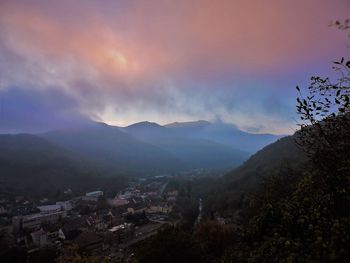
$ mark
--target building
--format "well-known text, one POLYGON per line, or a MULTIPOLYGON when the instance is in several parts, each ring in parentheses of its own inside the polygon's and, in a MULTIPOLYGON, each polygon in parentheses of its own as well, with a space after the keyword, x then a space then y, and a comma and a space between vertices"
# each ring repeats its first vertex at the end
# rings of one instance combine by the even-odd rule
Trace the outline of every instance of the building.
POLYGON ((160 203, 158 204, 153 204, 148 207, 146 211, 146 212, 151 214, 154 213, 160 213, 167 214, 171 212, 173 208, 166 203, 160 203))
POLYGON ((13 228, 15 232, 21 229, 39 229, 43 223, 56 223, 63 218, 67 216, 65 211, 58 211, 56 212, 44 212, 38 213, 22 216, 23 215, 13 217, 12 222, 13 228))
POLYGON ((93 196, 83 196, 82 195, 81 200, 86 202, 95 203, 97 202, 99 197, 93 196))
POLYGON ((177 198, 178 194, 178 191, 176 190, 172 191, 167 192, 167 201, 171 202, 175 202, 177 198))
POLYGON ((129 202, 127 199, 117 197, 111 201, 111 205, 116 206, 114 207, 119 207, 124 206, 130 203, 129 202))
POLYGON ((92 191, 94 192, 89 192, 84 195, 86 196, 82 196, 81 200, 88 202, 97 202, 99 198, 100 197, 104 195, 103 191, 92 191))
POLYGON ((47 213, 51 213, 60 212, 62 210, 60 205, 56 205, 58 204, 54 205, 50 205, 38 206, 38 209, 41 211, 39 212, 47 213))
POLYGON ((55 203, 57 204, 55 205, 59 205, 61 208, 61 210, 68 211, 72 210, 73 208, 73 206, 71 202, 69 201, 60 201, 55 203))
POLYGON ((108 243, 113 244, 120 244, 133 238, 134 234, 134 225, 130 223, 124 223, 113 227, 107 231, 106 235, 106 239, 108 243))
POLYGON ((90 197, 97 197, 97 198, 104 195, 103 191, 98 190, 98 191, 89 192, 85 194, 85 196, 90 197))
POLYGON ((38 230, 31 233, 32 240, 35 246, 41 247, 45 247, 49 245, 48 239, 48 235, 42 228, 38 230))
POLYGON ((64 189, 64 194, 70 195, 71 193, 72 195, 72 190, 70 189, 66 189, 65 191, 64 189))

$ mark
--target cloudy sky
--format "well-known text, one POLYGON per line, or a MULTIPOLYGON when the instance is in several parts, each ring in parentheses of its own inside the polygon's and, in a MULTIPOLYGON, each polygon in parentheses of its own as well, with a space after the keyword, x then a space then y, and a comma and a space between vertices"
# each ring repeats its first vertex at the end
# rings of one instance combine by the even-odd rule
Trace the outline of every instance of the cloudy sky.
POLYGON ((346 0, 173 0, 92 0, 28 1, 0 0, 0 131, 32 131, 64 127, 90 119, 123 126, 143 120, 154 121, 163 124, 175 121, 185 121, 202 119, 232 123, 244 130, 255 132, 292 133, 295 128, 295 85, 307 86, 309 76, 329 74, 332 61, 349 53, 345 34, 328 26, 331 20, 349 18, 350 1, 346 0))

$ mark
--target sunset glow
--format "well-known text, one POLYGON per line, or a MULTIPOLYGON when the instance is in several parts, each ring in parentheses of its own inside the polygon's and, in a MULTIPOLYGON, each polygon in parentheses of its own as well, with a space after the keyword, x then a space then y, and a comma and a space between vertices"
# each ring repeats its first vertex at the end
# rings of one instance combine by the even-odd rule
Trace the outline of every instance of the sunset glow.
POLYGON ((329 26, 330 21, 347 17, 350 6, 348 1, 341 0, 331 1, 280 1, 276 0, 262 1, 225 0, 217 1, 102 1, 57 1, 53 3, 38 0, 24 1, 5 1, 0 2, 0 54, 2 58, 0 64, 1 94, 10 93, 12 89, 36 94, 35 100, 44 100, 58 92, 69 101, 70 105, 56 105, 55 114, 64 114, 67 110, 79 116, 121 125, 125 125, 135 121, 149 120, 161 123, 201 119, 216 120, 232 123, 245 130, 254 130, 258 132, 291 133, 295 129, 294 112, 294 86, 306 84, 310 75, 322 74, 328 70, 331 62, 346 51, 345 36, 329 26))

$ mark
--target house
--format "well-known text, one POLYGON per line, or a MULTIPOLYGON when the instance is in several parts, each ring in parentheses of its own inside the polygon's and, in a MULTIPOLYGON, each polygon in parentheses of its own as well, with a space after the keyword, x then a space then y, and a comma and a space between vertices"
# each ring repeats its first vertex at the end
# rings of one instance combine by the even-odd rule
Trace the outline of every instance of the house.
POLYGON ((126 199, 117 197, 112 201, 112 205, 116 207, 119 207, 129 204, 129 201, 126 199))
POLYGON ((103 211, 99 211, 100 216, 101 216, 104 223, 106 224, 107 228, 110 228, 116 225, 123 223, 123 220, 120 214, 117 213, 113 210, 112 210, 107 209, 103 211))
POLYGON ((148 213, 162 213, 167 214, 171 212, 173 208, 166 203, 162 202, 159 203, 154 203, 151 205, 149 207, 146 211, 148 213))
POLYGON ((127 212, 132 214, 137 213, 139 213, 147 210, 149 202, 148 203, 145 199, 141 198, 133 197, 130 201, 127 208, 127 212))
POLYGON ((106 230, 108 226, 108 222, 105 222, 103 219, 103 215, 91 214, 85 217, 85 219, 87 224, 90 228, 94 228, 95 230, 100 231, 106 230))
POLYGON ((178 195, 178 191, 176 190, 172 191, 167 192, 167 201, 171 202, 175 202, 178 195))
POLYGON ((60 233, 62 225, 61 223, 52 224, 50 223, 43 223, 41 229, 46 232, 48 241, 51 243, 49 244, 54 244, 58 241, 60 240, 64 240, 66 238, 61 238, 60 235, 60 233))
POLYGON ((107 231, 106 236, 106 241, 111 244, 120 244, 126 241, 131 239, 134 235, 134 225, 130 223, 126 223, 113 227, 107 231))
POLYGON ((49 242, 47 232, 43 230, 43 228, 38 229, 40 230, 35 231, 30 234, 33 242, 35 246, 40 247, 40 248, 45 247, 49 245, 49 242))

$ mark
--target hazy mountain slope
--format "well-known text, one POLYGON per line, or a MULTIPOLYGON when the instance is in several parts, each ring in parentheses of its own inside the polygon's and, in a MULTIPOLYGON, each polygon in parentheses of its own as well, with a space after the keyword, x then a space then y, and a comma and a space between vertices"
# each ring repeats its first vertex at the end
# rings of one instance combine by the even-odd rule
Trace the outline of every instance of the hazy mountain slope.
POLYGON ((141 176, 156 173, 167 172, 186 168, 186 164, 180 161, 169 153, 153 145, 143 142, 115 127, 99 123, 93 123, 93 124, 69 130, 53 131, 42 135, 43 137, 72 151, 88 156, 97 160, 102 165, 110 169, 115 169, 120 172, 131 175, 139 175, 141 176))
POLYGON ((233 125, 222 123, 220 122, 212 123, 205 121, 197 121, 195 122, 172 123, 164 126, 171 129, 178 134, 189 136, 194 136, 197 138, 208 139, 212 141, 231 146, 231 147, 252 153, 254 153, 258 150, 284 136, 268 134, 255 134, 244 132, 238 129, 233 125))
POLYGON ((174 140, 164 140, 157 143, 157 146, 167 150, 177 157, 190 163, 192 167, 197 168, 231 168, 239 165, 245 160, 249 157, 249 154, 243 151, 237 150, 229 146, 221 144, 216 143, 208 140, 200 139, 177 138, 174 140))
POLYGON ((171 130, 167 128, 156 123, 150 122, 144 121, 146 122, 141 122, 133 124, 124 128, 121 128, 122 131, 131 135, 140 140, 153 144, 158 144, 158 142, 165 140, 171 140, 175 139, 179 137, 171 130))
POLYGON ((129 126, 123 129, 123 130, 139 139, 156 146, 170 153, 180 159, 187 162, 193 168, 230 168, 238 165, 248 158, 248 153, 244 151, 235 149, 232 147, 206 139, 201 138, 197 138, 195 134, 188 135, 190 134, 179 133, 171 128, 161 126, 155 123, 145 122, 141 122, 129 126))
POLYGON ((104 173, 100 168, 94 165, 92 161, 62 148, 44 139, 33 135, 22 134, 18 135, 0 135, 0 185, 1 193, 26 193, 31 192, 33 195, 47 193, 51 194, 58 190, 62 190, 65 188, 81 191, 94 189, 104 183, 104 179, 100 176, 104 173))
POLYGON ((302 169, 307 165, 307 159, 303 152, 298 147, 295 143, 293 136, 287 136, 265 147, 252 156, 242 165, 236 169, 233 170, 222 178, 213 184, 211 192, 206 199, 206 209, 216 211, 222 211, 227 209, 232 210, 238 209, 243 201, 242 196, 254 189, 264 181, 264 179, 275 175, 281 176, 286 175, 290 175, 302 169))
POLYGON ((298 169, 303 166, 306 162, 306 158, 303 152, 299 149, 294 140, 294 136, 287 136, 276 141, 276 142, 269 145, 265 147, 252 156, 241 166, 230 173, 226 175, 226 179, 231 181, 242 180, 254 180, 254 179, 265 175, 270 174, 277 169, 282 169, 286 168, 291 169, 298 169))
POLYGON ((194 168, 227 169, 238 166, 250 156, 247 152, 233 147, 229 139, 237 134, 242 137, 243 132, 233 129, 223 128, 205 121, 200 121, 189 123, 178 123, 164 127, 155 123, 145 122, 133 124, 125 128, 121 128, 93 122, 75 128, 48 132, 39 136, 59 146, 83 157, 99 167, 99 172, 107 176, 116 174, 140 176, 144 176, 177 171, 194 168), (223 136, 219 135, 218 129, 228 134, 227 141, 222 140, 223 136))
POLYGON ((180 122, 175 122, 164 125, 164 127, 171 128, 191 128, 195 127, 211 125, 211 123, 207 121, 203 120, 198 120, 198 121, 180 122))

